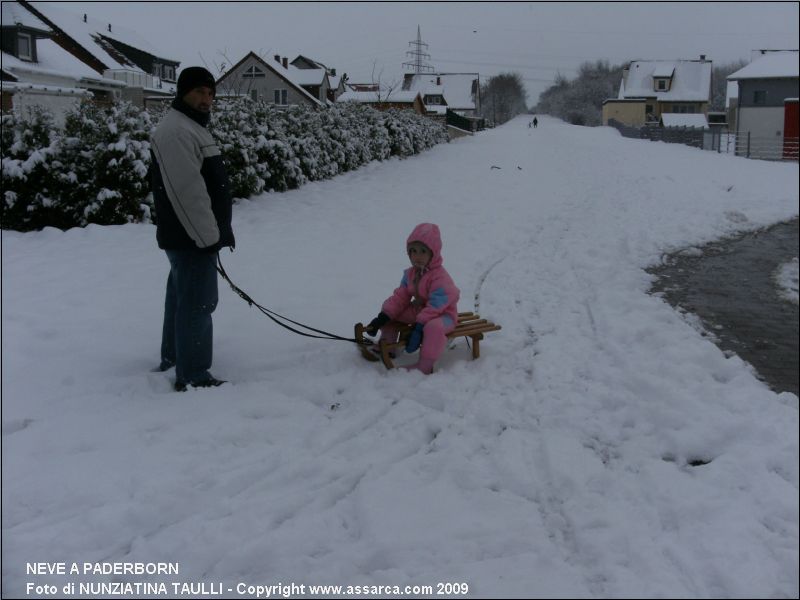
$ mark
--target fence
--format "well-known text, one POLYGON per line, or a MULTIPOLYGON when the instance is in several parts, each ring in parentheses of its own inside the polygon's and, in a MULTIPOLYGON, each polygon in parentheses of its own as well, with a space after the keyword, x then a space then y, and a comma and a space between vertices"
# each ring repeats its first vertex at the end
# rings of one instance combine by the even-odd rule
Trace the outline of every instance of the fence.
POLYGON ((446 124, 467 131, 475 132, 485 129, 485 119, 478 117, 467 117, 460 115, 454 111, 447 109, 446 114, 446 124))
POLYGON ((752 132, 733 132, 720 128, 667 128, 650 125, 638 128, 628 126, 610 118, 609 125, 616 128, 624 137, 683 144, 700 149, 764 160, 790 160, 797 161, 800 147, 800 138, 796 137, 762 136, 752 135, 752 132))

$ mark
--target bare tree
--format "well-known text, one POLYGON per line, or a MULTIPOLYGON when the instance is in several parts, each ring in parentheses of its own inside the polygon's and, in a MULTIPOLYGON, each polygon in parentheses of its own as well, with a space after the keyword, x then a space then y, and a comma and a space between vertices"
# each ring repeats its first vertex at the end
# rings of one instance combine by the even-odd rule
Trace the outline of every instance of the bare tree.
POLYGON ((727 77, 734 72, 742 68, 749 63, 745 60, 741 60, 721 65, 713 68, 711 99, 709 108, 713 111, 723 111, 726 107, 727 85, 727 77))
POLYGON ((503 123, 518 115, 527 111, 526 99, 527 95, 521 75, 517 73, 504 73, 490 78, 481 88, 481 112, 483 117, 491 120, 497 124, 503 123))
POLYGON ((395 79, 388 83, 383 83, 382 80, 383 68, 381 68, 376 77, 375 72, 377 65, 376 61, 373 61, 371 80, 376 89, 375 91, 378 103, 379 104, 386 103, 392 93, 398 86, 399 82, 395 79))

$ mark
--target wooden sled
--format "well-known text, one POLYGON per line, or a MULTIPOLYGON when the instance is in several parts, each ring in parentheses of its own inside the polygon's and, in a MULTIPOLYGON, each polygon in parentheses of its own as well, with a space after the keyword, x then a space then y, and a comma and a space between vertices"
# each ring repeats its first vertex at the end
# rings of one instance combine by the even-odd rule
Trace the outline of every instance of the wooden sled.
MULTIPOLYGON (((396 324, 400 330, 399 341, 393 344, 381 339, 378 344, 380 355, 375 354, 368 347, 369 339, 365 337, 365 326, 358 322, 355 326, 355 339, 360 342, 359 348, 363 357, 367 360, 373 362, 382 361, 386 369, 393 369, 394 365, 391 353, 403 349, 413 326, 404 324, 396 324)), ((463 312, 458 314, 458 323, 453 331, 448 334, 446 338, 468 337, 472 338, 472 358, 477 359, 480 355, 480 342, 484 337, 484 333, 500 330, 501 326, 482 318, 477 314, 470 312, 463 312)))

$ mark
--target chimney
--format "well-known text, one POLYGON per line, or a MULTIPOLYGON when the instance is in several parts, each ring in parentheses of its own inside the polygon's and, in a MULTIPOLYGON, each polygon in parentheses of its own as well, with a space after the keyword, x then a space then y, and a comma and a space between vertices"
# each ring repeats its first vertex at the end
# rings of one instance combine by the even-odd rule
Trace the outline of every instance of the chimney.
POLYGON ((86 23, 87 23, 87 14, 84 13, 83 18, 83 22, 86 23))
POLYGON ((288 57, 283 57, 282 60, 282 64, 284 68, 288 69, 288 57))
POLYGON ((275 61, 280 63, 281 62, 281 58, 280 55, 277 54, 273 56, 275 61))
POLYGON ((701 54, 700 57, 700 61, 703 62, 706 60, 706 56, 705 54, 701 54))
POLYGON ((336 70, 337 69, 333 68, 331 69, 330 70, 330 75, 334 77, 336 76, 336 70))
POLYGON ((112 30, 111 24, 109 22, 108 27, 108 32, 111 32, 112 30))
POLYGON ((436 81, 436 86, 441 85, 441 80, 440 76, 437 76, 436 81))

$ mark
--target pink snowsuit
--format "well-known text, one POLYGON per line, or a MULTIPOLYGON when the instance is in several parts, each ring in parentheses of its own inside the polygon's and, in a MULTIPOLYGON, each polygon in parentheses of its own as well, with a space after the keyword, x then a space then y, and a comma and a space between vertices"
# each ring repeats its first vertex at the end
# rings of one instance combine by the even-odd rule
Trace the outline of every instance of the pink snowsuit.
MULTIPOLYGON (((457 302, 461 293, 443 266, 441 251, 442 243, 438 226, 430 223, 422 223, 415 228, 407 240, 407 245, 413 242, 422 242, 432 251, 431 259, 426 268, 420 270, 413 266, 404 271, 400 285, 382 305, 382 311, 394 321, 410 324, 424 324, 420 358, 432 361, 438 360, 446 345, 446 335, 455 328, 457 321, 457 302)), ((397 341, 398 331, 395 325, 389 323, 381 329, 383 339, 393 342, 397 341)))

